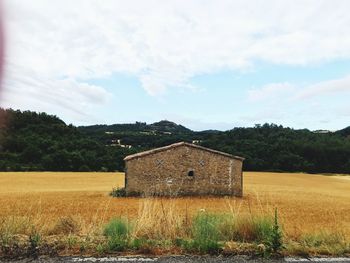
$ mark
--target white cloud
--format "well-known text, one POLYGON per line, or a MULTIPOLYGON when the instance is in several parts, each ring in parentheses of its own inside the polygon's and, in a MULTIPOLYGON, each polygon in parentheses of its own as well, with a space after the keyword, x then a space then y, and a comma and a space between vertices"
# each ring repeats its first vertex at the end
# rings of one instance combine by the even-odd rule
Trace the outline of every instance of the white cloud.
POLYGON ((247 102, 253 104, 259 103, 258 110, 250 116, 244 116, 243 119, 254 121, 267 122, 278 120, 279 124, 284 120, 298 119, 298 121, 304 118, 309 121, 303 124, 305 128, 310 122, 327 123, 333 124, 330 122, 342 120, 342 123, 349 122, 342 117, 348 117, 350 110, 349 104, 347 99, 350 95, 350 76, 345 76, 341 78, 319 82, 307 85, 299 85, 288 83, 273 83, 267 84, 259 88, 255 88, 248 91, 247 98, 247 102))
POLYGON ((341 78, 323 81, 307 85, 297 85, 286 82, 280 83, 270 83, 258 88, 253 88, 248 91, 247 97, 248 101, 253 102, 262 101, 278 101, 284 103, 288 101, 290 102, 294 102, 302 100, 307 100, 316 98, 320 98, 324 96, 336 96, 340 94, 346 93, 350 93, 350 76, 345 76, 341 78))
MULTIPOLYGON (((223 70, 244 70, 254 66, 255 60, 281 64, 306 65, 313 63, 321 63, 333 60, 350 58, 350 18, 348 11, 350 6, 348 0, 323 1, 315 0, 263 1, 223 0, 217 1, 153 0, 149 1, 95 0, 62 0, 58 1, 40 0, 5 0, 6 20, 8 41, 7 61, 13 65, 22 65, 15 69, 17 78, 27 78, 26 74, 35 74, 54 87, 61 87, 66 90, 74 90, 76 95, 86 93, 85 99, 94 96, 96 88, 87 87, 85 83, 94 78, 105 78, 115 73, 125 73, 137 77, 145 90, 152 95, 164 93, 169 87, 192 88, 188 81, 192 76, 223 70)), ((57 89, 54 97, 64 96, 63 90, 57 89)), ((251 96, 257 98, 265 95, 252 92, 251 96)), ((267 93, 279 87, 265 87, 267 93)), ((32 83, 27 83, 29 89, 36 89, 32 83)), ((7 80, 14 84, 16 80, 7 80)), ((16 101, 8 99, 10 104, 16 101)))

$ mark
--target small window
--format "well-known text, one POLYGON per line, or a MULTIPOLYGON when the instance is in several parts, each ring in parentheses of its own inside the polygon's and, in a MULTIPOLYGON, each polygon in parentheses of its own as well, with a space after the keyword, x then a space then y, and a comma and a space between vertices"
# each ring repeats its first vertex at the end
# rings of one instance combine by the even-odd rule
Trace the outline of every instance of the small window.
POLYGON ((189 178, 190 177, 193 177, 194 175, 194 171, 192 170, 191 169, 188 173, 189 178))

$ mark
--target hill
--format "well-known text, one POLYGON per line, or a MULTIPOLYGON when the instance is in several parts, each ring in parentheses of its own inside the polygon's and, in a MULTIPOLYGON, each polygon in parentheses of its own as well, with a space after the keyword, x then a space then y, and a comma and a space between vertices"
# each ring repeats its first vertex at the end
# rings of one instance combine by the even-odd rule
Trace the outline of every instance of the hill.
POLYGON ((167 120, 164 120, 150 124, 143 122, 137 122, 130 124, 123 124, 103 125, 81 126, 80 125, 79 129, 87 133, 96 132, 105 132, 109 133, 118 132, 144 132, 164 134, 177 133, 191 133, 191 130, 183 126, 167 120))
POLYGON ((254 171, 279 171, 321 173, 350 173, 350 141, 347 137, 346 129, 336 132, 313 132, 306 129, 297 130, 273 124, 256 125, 255 127, 237 128, 227 131, 217 131, 213 130, 197 132, 191 130, 181 125, 165 120, 151 124, 140 122, 129 124, 99 125, 76 127, 72 125, 67 125, 57 117, 43 113, 37 113, 28 111, 0 110, 0 120, 6 121, 7 125, 0 126, 0 170, 6 171, 27 170, 72 171, 120 171, 124 169, 123 159, 126 155, 157 147, 163 146, 180 141, 185 141, 198 144, 221 151, 245 157, 244 169, 254 171))
POLYGON ((350 135, 350 126, 348 127, 347 127, 336 132, 338 134, 345 137, 349 137, 350 135))

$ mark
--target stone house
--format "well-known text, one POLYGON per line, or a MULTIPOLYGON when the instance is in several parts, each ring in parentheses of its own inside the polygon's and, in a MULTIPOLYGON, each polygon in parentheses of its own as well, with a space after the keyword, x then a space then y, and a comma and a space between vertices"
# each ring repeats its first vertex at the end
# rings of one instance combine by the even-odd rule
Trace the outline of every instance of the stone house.
POLYGON ((242 170, 243 158, 185 142, 180 142, 171 145, 131 155, 125 157, 125 187, 127 196, 143 195, 147 196, 152 195, 170 196, 193 195, 213 195, 242 196, 243 181, 242 170))

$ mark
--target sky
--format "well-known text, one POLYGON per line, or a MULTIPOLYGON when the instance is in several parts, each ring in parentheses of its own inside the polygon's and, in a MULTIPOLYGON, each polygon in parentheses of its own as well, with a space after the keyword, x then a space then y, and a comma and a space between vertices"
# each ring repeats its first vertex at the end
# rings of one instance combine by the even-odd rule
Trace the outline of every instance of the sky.
POLYGON ((0 107, 45 112, 56 115, 68 123, 80 125, 144 122, 150 123, 166 119, 179 123, 194 130, 216 129, 223 130, 266 123, 274 123, 298 129, 303 128, 337 130, 350 125, 350 0, 249 0, 156 0, 139 1, 133 0, 59 0, 4 0, 2 4, 5 39, 5 60, 3 90, 0 96, 0 107))

